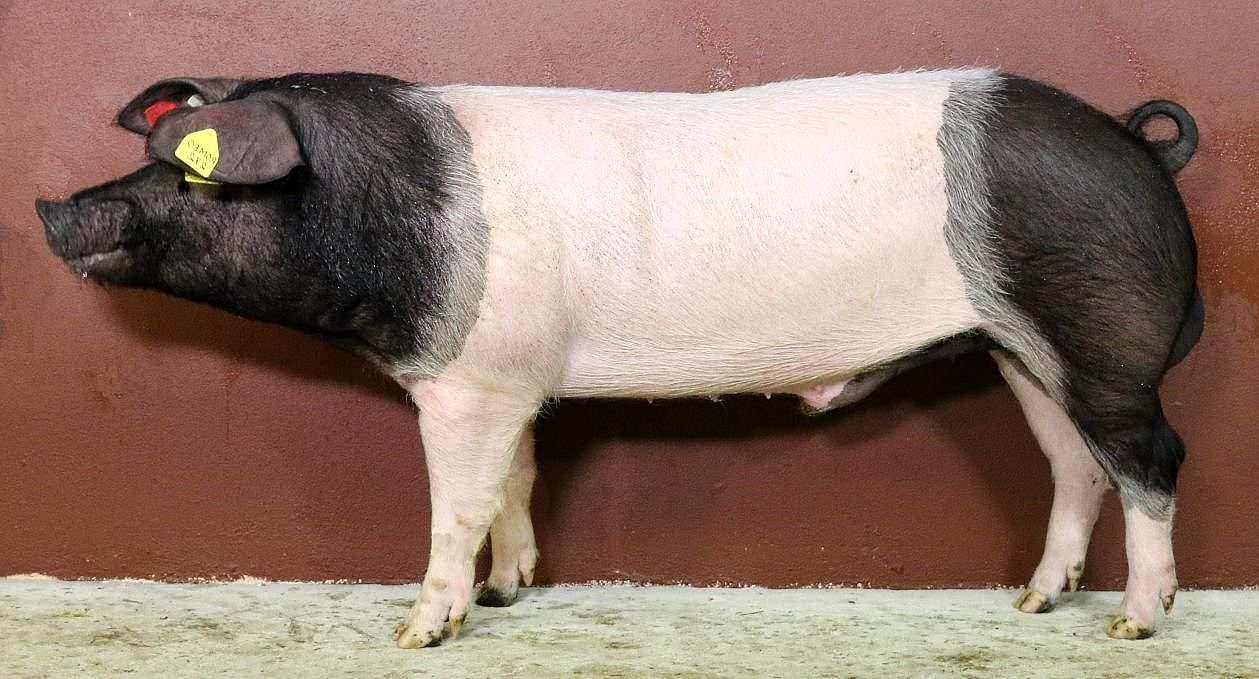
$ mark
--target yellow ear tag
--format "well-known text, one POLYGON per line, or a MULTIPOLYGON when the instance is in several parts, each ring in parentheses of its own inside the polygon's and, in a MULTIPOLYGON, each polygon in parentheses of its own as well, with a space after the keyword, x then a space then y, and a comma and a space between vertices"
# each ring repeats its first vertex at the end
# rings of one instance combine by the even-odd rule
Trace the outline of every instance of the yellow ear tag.
POLYGON ((221 182, 210 179, 206 179, 190 172, 185 172, 184 177, 185 182, 194 184, 217 185, 221 184, 221 182))
POLYGON ((190 133, 183 138, 174 152, 174 156, 190 167, 203 178, 209 178, 211 173, 219 161, 219 150, 216 130, 207 128, 190 133))

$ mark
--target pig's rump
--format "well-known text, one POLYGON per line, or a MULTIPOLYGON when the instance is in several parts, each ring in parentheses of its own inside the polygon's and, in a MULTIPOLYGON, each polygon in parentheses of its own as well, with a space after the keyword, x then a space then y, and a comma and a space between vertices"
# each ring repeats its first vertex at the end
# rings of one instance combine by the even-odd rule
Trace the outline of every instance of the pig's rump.
POLYGON ((988 72, 975 71, 904 74, 792 82, 712 95, 636 94, 456 87, 442 92, 470 134, 491 236, 491 257, 507 248, 535 258, 530 287, 495 279, 493 266, 488 267, 485 306, 521 315, 520 326, 564 338, 560 395, 664 396, 745 391, 794 391, 819 382, 841 381, 879 363, 976 327, 981 322, 944 236, 948 203, 939 133, 951 82, 960 77, 983 78, 988 72), (546 286, 557 286, 564 313, 541 325, 530 317, 533 296, 550 299, 546 286))

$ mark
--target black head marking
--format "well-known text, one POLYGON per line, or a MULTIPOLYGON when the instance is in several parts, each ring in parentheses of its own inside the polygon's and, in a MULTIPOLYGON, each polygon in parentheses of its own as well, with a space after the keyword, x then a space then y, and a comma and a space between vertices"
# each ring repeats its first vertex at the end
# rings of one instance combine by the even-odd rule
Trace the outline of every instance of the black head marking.
POLYGON ((482 281, 487 229, 479 211, 479 188, 471 180, 470 142, 449 108, 433 93, 388 77, 359 74, 300 74, 256 81, 175 79, 153 85, 121 111, 119 123, 149 136, 147 149, 156 162, 132 174, 58 202, 40 202, 51 248, 86 274, 114 284, 154 288, 252 318, 289 325, 319 335, 384 364, 431 371, 457 355, 478 311, 482 281), (175 157, 175 150, 188 134, 214 128, 218 141, 218 160, 209 176, 222 184, 192 184, 184 177, 193 166, 175 157), (195 95, 201 100, 169 110, 150 129, 142 112, 155 101, 195 95))

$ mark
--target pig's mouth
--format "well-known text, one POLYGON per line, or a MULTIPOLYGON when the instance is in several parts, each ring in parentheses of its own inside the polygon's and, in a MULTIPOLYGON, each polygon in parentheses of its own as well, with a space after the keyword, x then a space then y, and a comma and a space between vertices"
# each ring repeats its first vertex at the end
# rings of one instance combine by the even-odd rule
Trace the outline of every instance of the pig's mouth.
POLYGON ((104 282, 125 283, 134 277, 139 253, 145 249, 145 242, 138 240, 112 240, 106 241, 96 240, 92 247, 81 247, 57 253, 60 258, 77 274, 85 278, 90 277, 104 282))
POLYGON ((120 246, 111 250, 73 257, 68 257, 64 259, 75 272, 83 276, 107 274, 112 271, 116 271, 128 267, 131 259, 130 254, 125 246, 120 246))

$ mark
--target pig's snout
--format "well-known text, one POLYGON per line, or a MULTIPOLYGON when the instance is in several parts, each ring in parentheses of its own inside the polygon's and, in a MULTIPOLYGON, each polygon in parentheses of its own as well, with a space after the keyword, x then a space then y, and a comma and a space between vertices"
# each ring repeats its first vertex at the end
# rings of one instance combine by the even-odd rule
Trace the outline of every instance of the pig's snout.
POLYGON ((65 202, 39 199, 35 201, 36 211, 44 225, 46 237, 53 250, 60 256, 60 250, 58 246, 62 241, 61 233, 63 235, 70 210, 68 210, 65 202))
POLYGON ((35 202, 36 211, 44 225, 46 238, 53 253, 68 263, 77 271, 84 274, 107 274, 128 258, 124 248, 124 234, 131 217, 131 206, 122 201, 111 200, 82 203, 71 200, 41 200, 35 202))

